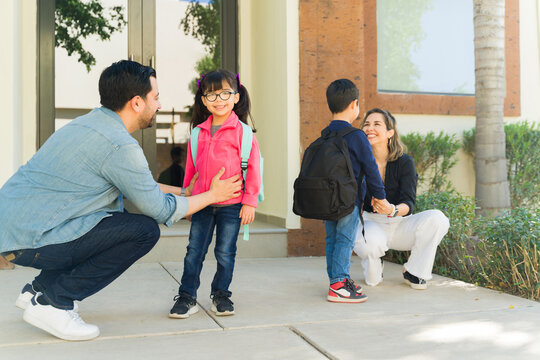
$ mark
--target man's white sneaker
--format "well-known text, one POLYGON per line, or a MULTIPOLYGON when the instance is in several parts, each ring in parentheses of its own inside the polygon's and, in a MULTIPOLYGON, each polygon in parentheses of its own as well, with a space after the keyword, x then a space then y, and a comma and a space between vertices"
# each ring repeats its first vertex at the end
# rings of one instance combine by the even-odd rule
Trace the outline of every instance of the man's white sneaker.
POLYGON ((15 306, 23 310, 25 310, 30 302, 32 298, 32 297, 36 295, 36 291, 35 291, 30 283, 27 283, 23 288, 16 301, 15 306))
POLYGON ((97 326, 85 323, 76 311, 72 310, 64 310, 56 308, 50 305, 42 305, 37 302, 37 298, 42 294, 38 292, 31 300, 26 309, 23 318, 26 322, 43 330, 61 339, 73 341, 90 340, 99 336, 100 332, 97 326))
MULTIPOLYGON (((15 306, 23 310, 25 310, 30 302, 33 296, 35 296, 37 292, 33 289, 33 286, 29 283, 27 283, 23 288, 16 301, 15 306)), ((73 311, 78 312, 79 310, 78 304, 74 302, 74 307, 73 311)))

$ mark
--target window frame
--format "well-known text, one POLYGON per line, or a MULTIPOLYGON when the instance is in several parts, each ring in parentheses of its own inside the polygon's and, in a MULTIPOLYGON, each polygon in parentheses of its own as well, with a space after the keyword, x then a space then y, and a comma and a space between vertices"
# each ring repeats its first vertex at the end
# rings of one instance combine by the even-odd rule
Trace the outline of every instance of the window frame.
MULTIPOLYGON (((377 85, 377 17, 376 12, 377 0, 365 0, 364 7, 365 20, 364 24, 365 40, 364 56, 365 66, 365 85, 364 89, 365 93, 364 100, 366 109, 377 107, 386 108, 395 113, 408 114, 436 114, 459 115, 475 115, 475 96, 463 95, 428 94, 408 93, 393 93, 379 92, 377 85)), ((517 116, 521 115, 520 96, 519 12, 519 6, 518 1, 506 0, 505 28, 506 95, 504 103, 504 116, 517 116)))

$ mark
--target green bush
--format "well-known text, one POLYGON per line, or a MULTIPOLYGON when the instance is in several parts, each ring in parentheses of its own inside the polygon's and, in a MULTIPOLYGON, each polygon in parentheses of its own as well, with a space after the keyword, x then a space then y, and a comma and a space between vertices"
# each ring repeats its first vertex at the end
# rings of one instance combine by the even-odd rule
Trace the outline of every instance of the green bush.
POLYGON ((448 190, 452 189, 448 176, 450 169, 456 164, 455 155, 460 146, 459 140, 455 139, 455 135, 448 135, 441 132, 437 135, 432 132, 425 135, 417 133, 412 133, 402 136, 401 138, 407 149, 407 153, 413 158, 419 178, 419 182, 423 187, 427 187, 428 191, 435 191, 448 190))
MULTIPOLYGON (((505 125, 506 143, 507 172, 511 195, 511 203, 513 208, 526 207, 539 209, 540 197, 540 183, 538 180, 540 177, 540 129, 537 123, 530 123, 525 121, 517 123, 505 125)), ((474 157, 475 135, 475 129, 463 132, 463 148, 465 152, 474 157)))
POLYGON ((487 218, 480 218, 477 225, 477 235, 479 239, 476 254, 478 258, 478 284, 486 287, 498 289, 535 300, 540 300, 540 275, 539 271, 540 265, 540 211, 521 208, 516 208, 509 214, 491 219, 487 218))
MULTIPOLYGON (((439 246, 435 260, 433 272, 445 276, 486 287, 500 290, 534 300, 540 300, 540 224, 539 219, 540 211, 520 208, 513 209, 510 214, 494 218, 475 218, 474 207, 474 198, 464 197, 455 192, 435 192, 418 195, 415 213, 430 209, 440 209, 450 220, 450 229, 439 246)), ((385 255, 386 260, 402 264, 407 261, 411 252, 390 250, 385 255)))
MULTIPOLYGON (((414 159, 421 184, 430 189, 417 197, 415 213, 430 209, 440 209, 450 220, 450 229, 438 248, 433 271, 438 274, 539 301, 540 297, 540 199, 540 130, 538 125, 525 122, 505 125, 506 155, 512 205, 512 212, 495 218, 475 217, 474 198, 462 196, 453 190, 447 178, 449 170, 455 163, 454 156, 459 146, 453 135, 449 136, 441 133, 436 137, 432 132, 425 136, 415 133, 402 136, 408 152, 414 159)), ((462 145, 465 152, 474 157, 475 130, 465 131, 462 145)), ((385 254, 385 259, 402 264, 407 261, 410 252, 390 250, 385 254)))

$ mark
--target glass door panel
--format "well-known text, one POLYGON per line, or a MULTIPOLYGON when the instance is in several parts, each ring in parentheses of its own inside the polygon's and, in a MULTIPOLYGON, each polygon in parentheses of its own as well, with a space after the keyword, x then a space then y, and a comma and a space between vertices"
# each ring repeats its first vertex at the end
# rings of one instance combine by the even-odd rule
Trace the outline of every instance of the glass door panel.
MULTIPOLYGON (((157 145, 157 151, 156 162, 157 174, 161 174, 172 165, 171 149, 179 147, 183 150, 180 165, 185 168, 186 149, 189 136, 190 108, 193 103, 196 86, 195 80, 203 73, 211 70, 220 67, 220 36, 221 22, 219 1, 200 1, 156 0, 156 68, 162 108, 157 117, 156 141, 157 145), (196 19, 192 14, 194 10, 202 16, 196 19), (213 45, 204 46, 205 42, 213 45)), ((166 182, 167 178, 161 176, 161 181, 166 182)))
MULTIPOLYGON (((112 31, 109 39, 102 39, 96 34, 92 34, 86 38, 75 36, 80 29, 76 26, 68 29, 72 41, 79 41, 83 51, 75 51, 69 54, 65 47, 56 46, 54 55, 55 79, 54 89, 55 97, 55 123, 54 130, 58 129, 73 119, 88 112, 92 109, 100 106, 98 87, 98 81, 102 70, 114 62, 128 58, 128 33, 127 29, 128 9, 128 0, 100 0, 99 2, 103 8, 101 15, 116 29, 112 31), (94 58, 93 64, 89 62, 84 63, 79 60, 84 56, 94 58), (124 21, 113 20, 121 16, 124 21)), ((57 1, 56 8, 56 31, 57 43, 60 36, 59 22, 64 17, 57 1)), ((78 14, 85 14, 84 10, 78 14)))

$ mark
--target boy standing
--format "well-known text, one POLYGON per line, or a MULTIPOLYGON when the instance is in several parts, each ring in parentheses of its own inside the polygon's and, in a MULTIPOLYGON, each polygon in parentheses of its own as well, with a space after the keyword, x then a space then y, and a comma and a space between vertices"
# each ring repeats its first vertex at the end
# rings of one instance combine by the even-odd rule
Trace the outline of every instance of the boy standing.
MULTIPOLYGON (((366 193, 366 186, 360 176, 363 172, 370 191, 376 199, 384 200, 386 196, 380 174, 369 142, 364 132, 359 130, 350 133, 344 136, 348 147, 355 178, 362 184, 359 188, 355 206, 353 212, 337 221, 325 220, 327 273, 329 277, 330 283, 327 300, 333 302, 361 303, 367 300, 367 296, 363 294, 360 286, 356 286, 349 276, 350 260, 356 236, 357 228, 360 218, 360 205, 366 193)), ((332 114, 332 121, 328 127, 329 131, 338 131, 346 127, 352 127, 351 123, 359 117, 359 90, 349 79, 340 79, 331 83, 327 89, 326 95, 328 105, 332 114)))

